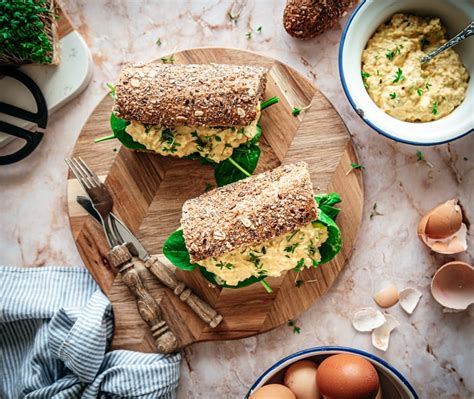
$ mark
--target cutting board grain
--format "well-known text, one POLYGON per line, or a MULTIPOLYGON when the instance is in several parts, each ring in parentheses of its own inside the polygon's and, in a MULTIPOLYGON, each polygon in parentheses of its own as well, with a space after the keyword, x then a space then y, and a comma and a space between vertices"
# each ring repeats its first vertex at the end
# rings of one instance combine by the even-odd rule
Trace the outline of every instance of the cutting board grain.
MULTIPOLYGON (((350 255, 361 220, 363 201, 363 183, 361 171, 345 174, 357 160, 348 131, 337 112, 325 97, 304 77, 293 69, 271 58, 243 50, 218 48, 198 48, 174 54, 175 63, 228 63, 266 66, 269 70, 268 81, 265 97, 279 96, 281 102, 264 111, 261 121, 263 132, 261 141, 262 155, 256 172, 261 172, 279 165, 304 160, 309 164, 313 184, 317 192, 339 191, 343 201, 337 222, 341 228, 344 242, 343 249, 333 261, 318 268, 303 270, 298 278, 306 281, 300 288, 295 287, 296 272, 291 271, 280 277, 266 279, 274 291, 270 295, 258 284, 240 289, 222 289, 210 286, 197 270, 193 272, 177 271, 177 275, 224 316, 224 321, 215 329, 209 328, 169 291, 158 283, 144 267, 139 270, 145 284, 163 309, 163 316, 177 336, 181 347, 200 341, 235 339, 262 333, 288 322, 303 312, 331 287, 350 255), (293 107, 306 107, 309 103, 311 107, 296 117, 291 112, 293 107)), ((83 128, 71 155, 82 157, 105 181, 115 197, 114 210, 138 237, 151 253, 161 254, 165 238, 178 227, 183 202, 204 192, 207 183, 214 183, 212 169, 197 162, 126 150, 116 141, 93 144, 95 138, 110 134, 109 119, 112 103, 111 97, 106 96, 96 108, 83 128)), ((80 253, 88 269, 110 299, 114 308, 115 326, 112 349, 122 348, 147 352, 153 352, 154 348, 148 328, 138 314, 132 295, 107 264, 105 258, 108 248, 100 227, 76 202, 76 196, 83 193, 78 184, 69 174, 68 183, 68 203, 71 228, 80 253)))

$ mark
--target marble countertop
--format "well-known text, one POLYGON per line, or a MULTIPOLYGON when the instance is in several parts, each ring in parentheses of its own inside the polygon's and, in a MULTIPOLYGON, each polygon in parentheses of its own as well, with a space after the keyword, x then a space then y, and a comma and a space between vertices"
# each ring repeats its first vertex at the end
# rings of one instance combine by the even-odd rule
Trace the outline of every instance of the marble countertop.
MULTIPOLYGON (((52 116, 43 143, 26 161, 0 169, 0 195, 2 206, 0 217, 0 264, 33 267, 48 265, 83 265, 72 238, 67 217, 65 156, 69 154, 80 131, 88 116, 107 91, 104 83, 114 81, 122 64, 131 61, 149 61, 177 50, 202 46, 227 46, 253 50, 276 58, 291 65, 314 82, 341 114, 353 137, 360 161, 365 167, 365 206, 361 228, 352 257, 330 291, 297 320, 301 333, 295 335, 290 327, 284 326, 262 335, 237 341, 197 344, 185 350, 178 398, 187 398, 230 397, 242 397, 252 383, 266 368, 285 355, 312 346, 337 344, 361 348, 384 358, 405 374, 423 398, 465 398, 474 396, 473 340, 474 319, 472 310, 456 314, 448 314, 432 299, 429 288, 431 277, 439 266, 454 257, 431 254, 417 239, 416 226, 421 216, 434 205, 456 196, 464 203, 468 219, 474 219, 474 135, 470 135, 451 144, 422 149, 424 156, 432 165, 417 161, 416 147, 398 144, 380 136, 363 123, 353 111, 342 90, 337 71, 337 50, 343 21, 332 30, 310 41, 304 42, 293 39, 284 32, 281 21, 285 1, 247 1, 238 20, 232 23, 227 16, 231 0, 193 1, 111 0, 63 0, 63 6, 90 47, 95 65, 92 83, 81 95, 52 116), (354 312, 364 306, 373 306, 371 295, 384 280, 391 280, 401 289, 412 285, 424 292, 420 304, 411 317, 397 306, 389 311, 401 321, 401 327, 392 334, 390 348, 385 354, 371 347, 370 336, 352 330, 350 319, 354 312), (248 39, 245 33, 260 26, 263 30, 248 39), (369 217, 374 203, 383 216, 369 217), (159 37, 162 45, 155 44, 159 37)), ((474 263, 474 242, 469 231, 470 251, 455 257, 474 263)))

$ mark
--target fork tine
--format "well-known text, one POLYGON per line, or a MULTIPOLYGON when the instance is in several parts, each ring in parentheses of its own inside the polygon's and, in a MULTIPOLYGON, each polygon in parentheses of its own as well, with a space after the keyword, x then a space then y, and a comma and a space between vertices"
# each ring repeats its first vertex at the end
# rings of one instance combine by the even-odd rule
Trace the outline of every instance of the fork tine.
POLYGON ((89 173, 84 167, 81 163, 78 158, 73 158, 72 161, 75 165, 78 170, 80 170, 81 174, 91 187, 96 187, 96 183, 95 182, 92 178, 89 173))
POLYGON ((85 169, 98 187, 99 186, 103 183, 102 182, 94 171, 90 169, 88 165, 85 163, 81 157, 79 157, 77 158, 80 163, 85 169))
POLYGON ((77 167, 73 159, 65 158, 65 161, 68 166, 76 178, 82 186, 85 191, 87 191, 87 189, 91 188, 89 183, 83 177, 82 173, 77 167))

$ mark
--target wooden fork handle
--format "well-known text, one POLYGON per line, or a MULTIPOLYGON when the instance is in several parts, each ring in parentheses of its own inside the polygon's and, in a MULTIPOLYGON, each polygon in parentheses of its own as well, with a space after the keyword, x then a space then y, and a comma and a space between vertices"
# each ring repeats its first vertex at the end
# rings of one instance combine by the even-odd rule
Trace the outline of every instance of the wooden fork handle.
POLYGON ((198 316, 212 328, 214 328, 222 322, 223 318, 215 309, 213 309, 210 305, 200 298, 188 287, 181 281, 177 279, 176 274, 160 262, 156 256, 151 256, 145 263, 145 265, 160 282, 170 288, 179 299, 187 304, 194 312, 198 316))
POLYGON ((111 265, 119 271, 123 281, 135 296, 139 313, 143 320, 150 326, 152 335, 157 349, 160 353, 170 354, 176 351, 178 347, 178 343, 176 337, 170 330, 168 325, 161 317, 161 310, 159 305, 144 286, 129 250, 125 244, 112 248, 108 255, 108 260, 111 265))

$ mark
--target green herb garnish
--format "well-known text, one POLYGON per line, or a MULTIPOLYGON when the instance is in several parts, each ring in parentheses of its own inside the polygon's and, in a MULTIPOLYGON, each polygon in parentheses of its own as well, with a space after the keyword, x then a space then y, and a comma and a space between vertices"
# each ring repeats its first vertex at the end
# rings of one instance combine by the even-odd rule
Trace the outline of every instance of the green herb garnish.
POLYGON ((367 82, 366 81, 367 78, 371 76, 369 73, 365 72, 362 69, 361 71, 361 76, 363 80, 364 86, 367 90, 369 87, 369 86, 367 82))
POLYGON ((106 85, 109 89, 109 93, 107 94, 109 94, 111 98, 115 100, 115 94, 116 96, 115 87, 114 85, 110 83, 106 83, 106 85))
POLYGON ((297 272, 301 271, 301 270, 304 266, 304 260, 305 262, 304 258, 301 258, 297 263, 294 269, 297 272))
POLYGON ((432 85, 432 83, 431 85, 428 81, 425 86, 428 91, 432 85))
POLYGON ((394 92, 392 93, 389 94, 389 95, 391 99, 395 99, 396 97, 396 93, 394 92))
POLYGON ((401 68, 398 68, 396 73, 395 78, 393 81, 393 83, 397 83, 397 82, 405 80, 405 75, 404 77, 403 72, 401 68))
POLYGON ((424 157, 422 151, 418 150, 417 152, 416 150, 417 161, 423 161, 424 159, 424 157))
POLYGON ((370 213, 370 218, 372 221, 373 217, 378 216, 382 216, 384 215, 377 210, 377 203, 374 203, 371 214, 370 213))
POLYGON ((418 96, 422 96, 423 92, 423 89, 419 88, 418 87, 417 92, 418 96))
POLYGON ((227 270, 232 270, 233 268, 233 264, 229 263, 225 263, 222 261, 218 262, 215 266, 222 270, 224 268, 229 269, 227 270))
POLYGON ((289 320, 288 322, 288 326, 293 328, 293 333, 296 334, 300 334, 301 330, 301 328, 296 325, 296 321, 293 320, 289 320))
POLYGON ((351 163, 351 168, 354 169, 365 169, 365 166, 364 166, 360 164, 355 163, 351 163))
POLYGON ((299 243, 293 243, 295 244, 291 244, 291 245, 284 248, 284 251, 290 253, 294 253, 295 249, 298 247, 299 243))
POLYGON ((296 280, 295 283, 295 287, 299 288, 300 287, 304 284, 304 280, 296 280))
POLYGON ((438 113, 438 102, 439 101, 435 100, 432 105, 432 113, 433 115, 437 115, 438 113))
POLYGON ((252 31, 248 31, 245 35, 249 41, 252 37, 252 31))
POLYGON ((259 26, 256 31, 259 33, 261 33, 263 28, 262 26, 259 26))
POLYGON ((6 1, 4 0, 0 2, 0 64, 18 64, 34 62, 34 63, 49 64, 53 61, 54 49, 53 21, 55 17, 53 6, 54 2, 43 0, 30 0, 26 1, 14 0, 6 1))
POLYGON ((297 116, 301 113, 301 109, 296 107, 293 107, 292 111, 292 115, 295 116, 297 116))
POLYGON ((156 41, 156 45, 161 46, 162 44, 161 38, 158 38, 156 41))
POLYGON ((422 48, 427 45, 430 44, 429 40, 426 39, 426 37, 422 37, 424 38, 420 39, 420 44, 422 48))
POLYGON ((174 63, 175 60, 173 55, 169 57, 161 57, 160 59, 163 63, 167 64, 165 63, 172 63, 170 64, 174 63))

